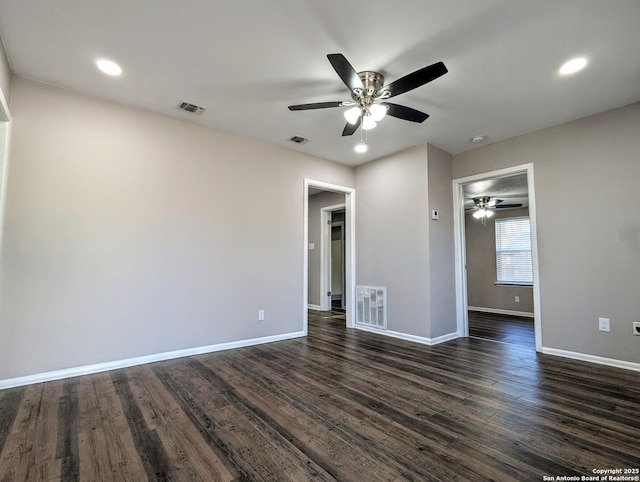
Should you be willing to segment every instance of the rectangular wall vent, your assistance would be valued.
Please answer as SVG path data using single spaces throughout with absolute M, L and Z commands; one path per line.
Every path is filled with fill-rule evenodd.
M 362 286 L 356 286 L 357 310 L 357 316 L 356 323 L 380 329 L 387 329 L 386 310 L 386 288 L 382 287 Z
M 288 139 L 288 140 L 294 143 L 300 144 L 304 144 L 308 142 L 310 140 L 300 136 L 294 136 Z
M 180 109 L 194 114 L 199 114 L 203 113 L 206 109 L 206 107 L 198 106 L 198 105 L 186 102 L 181 102 L 179 106 Z

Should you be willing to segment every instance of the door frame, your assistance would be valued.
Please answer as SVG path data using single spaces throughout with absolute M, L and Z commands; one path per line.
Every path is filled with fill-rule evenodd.
M 345 194 L 345 294 L 345 304 L 346 328 L 355 328 L 355 285 L 356 281 L 355 258 L 355 211 L 356 193 L 354 188 L 329 183 L 305 178 L 303 192 L 303 289 L 302 307 L 303 329 L 304 336 L 308 335 L 308 244 L 309 238 L 308 234 L 309 220 L 309 187 Z
M 330 311 L 332 305 L 330 296 L 327 296 L 327 292 L 331 290 L 331 225 L 329 225 L 330 217 L 334 211 L 345 210 L 345 221 L 346 219 L 346 204 L 343 203 L 321 208 L 321 232 L 320 273 L 320 306 L 322 311 Z M 343 290 L 346 291 L 346 279 L 343 282 Z M 343 222 L 343 230 L 345 230 L 345 246 L 346 244 L 346 229 Z M 345 293 L 343 293 L 343 303 L 345 300 Z M 345 273 L 346 271 L 346 258 L 345 260 Z
M 6 197 L 8 182 L 9 164 L 11 137 L 12 120 L 7 102 L 3 92 L 0 88 L 0 260 L 3 252 L 3 243 Z
M 542 352 L 542 335 L 540 289 L 538 256 L 535 189 L 534 185 L 534 169 L 532 163 L 521 165 L 465 177 L 453 180 L 454 236 L 455 264 L 455 281 L 457 332 L 460 337 L 469 337 L 466 261 L 465 216 L 463 186 L 468 183 L 525 173 L 527 177 L 529 205 L 529 216 L 531 224 L 531 231 L 533 283 L 534 329 L 536 351 Z

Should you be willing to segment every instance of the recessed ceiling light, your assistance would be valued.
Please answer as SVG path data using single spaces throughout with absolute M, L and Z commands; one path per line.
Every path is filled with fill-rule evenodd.
M 471 138 L 471 142 L 477 144 L 483 143 L 486 139 L 486 136 L 480 135 Z
M 570 60 L 564 63 L 559 70 L 560 75 L 569 75 L 577 72 L 581 70 L 586 66 L 588 62 L 586 58 L 582 57 L 578 57 Z
M 362 142 L 358 144 L 357 144 L 354 149 L 357 153 L 363 153 L 367 151 L 368 149 L 368 147 L 366 143 Z
M 108 75 L 114 76 L 118 76 L 122 74 L 122 70 L 120 66 L 114 62 L 106 59 L 101 59 L 96 62 L 97 67 L 104 73 Z

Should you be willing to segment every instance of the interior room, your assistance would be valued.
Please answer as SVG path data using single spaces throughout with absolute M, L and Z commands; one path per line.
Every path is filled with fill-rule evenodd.
M 640 2 L 405 0 L 400 8 L 378 1 L 131 2 L 0 0 L 0 480 L 535 480 L 616 475 L 639 477 L 640 393 L 640 218 L 637 212 L 640 134 Z
M 528 183 L 525 173 L 467 183 L 463 188 L 465 204 L 465 236 L 469 335 L 490 340 L 535 347 L 532 262 L 531 255 L 531 232 L 528 202 Z

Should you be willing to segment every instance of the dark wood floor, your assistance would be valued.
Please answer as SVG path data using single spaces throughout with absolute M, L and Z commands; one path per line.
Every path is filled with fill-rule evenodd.
M 535 347 L 534 321 L 533 318 L 524 317 L 509 315 L 488 313 L 469 310 L 468 314 L 469 336 L 495 341 L 514 344 L 531 347 Z
M 455 340 L 431 347 L 344 328 L 344 313 L 333 318 L 310 315 L 309 337 L 134 367 L 116 371 L 0 391 L 0 481 L 49 480 L 206 480 L 292 480 L 393 481 L 408 480 L 541 481 L 546 476 L 593 475 L 593 469 L 640 467 L 640 373 L 536 354 L 533 349 L 471 338 Z

